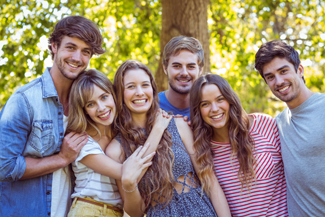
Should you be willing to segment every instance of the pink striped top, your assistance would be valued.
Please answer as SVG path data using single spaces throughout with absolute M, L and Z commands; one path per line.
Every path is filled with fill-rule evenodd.
M 241 190 L 241 183 L 237 176 L 239 165 L 236 155 L 233 157 L 231 153 L 230 143 L 220 143 L 211 141 L 211 146 L 213 153 L 215 173 L 226 196 L 232 216 L 288 216 L 286 198 L 286 185 L 280 147 L 280 141 L 275 120 L 270 116 L 262 114 L 253 114 L 254 121 L 249 134 L 253 137 L 255 144 L 254 156 L 256 161 L 254 165 L 255 175 L 255 180 L 249 190 L 245 187 Z

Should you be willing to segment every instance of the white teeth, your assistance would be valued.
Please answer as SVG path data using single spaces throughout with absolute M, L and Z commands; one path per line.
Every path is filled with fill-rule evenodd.
M 189 82 L 189 80 L 178 80 L 183 83 Z
M 134 102 L 134 104 L 141 104 L 146 102 L 146 100 L 136 100 L 132 102 Z
M 78 68 L 78 65 L 74 65 L 70 63 L 68 63 L 69 65 L 76 68 L 77 66 Z
M 282 92 L 288 89 L 290 87 L 288 86 L 285 87 L 281 89 L 278 90 L 281 92 Z
M 111 112 L 108 112 L 105 114 L 97 117 L 102 118 L 103 118 L 107 117 L 110 113 Z
M 218 114 L 220 115 L 212 116 L 212 119 L 217 119 L 223 116 L 223 114 Z

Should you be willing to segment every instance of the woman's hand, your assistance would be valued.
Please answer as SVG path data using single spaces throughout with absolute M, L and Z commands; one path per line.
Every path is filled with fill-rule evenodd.
M 142 158 L 149 146 L 149 143 L 148 143 L 143 146 L 138 147 L 132 155 L 128 158 L 126 160 L 123 164 L 122 169 L 122 186 L 125 192 L 130 192 L 137 187 L 138 180 L 143 170 L 149 167 L 152 163 L 152 161 L 148 161 L 155 155 L 155 152 L 150 153 L 150 154 L 143 158 Z
M 164 131 L 168 126 L 172 118 L 172 115 L 170 115 L 165 111 L 160 108 L 156 115 L 156 118 L 154 123 L 153 128 L 160 129 Z

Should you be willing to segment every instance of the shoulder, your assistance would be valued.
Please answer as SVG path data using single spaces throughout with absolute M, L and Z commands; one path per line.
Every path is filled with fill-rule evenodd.
M 265 124 L 274 123 L 275 121 L 275 119 L 271 116 L 267 114 L 261 113 L 252 113 L 254 114 L 249 114 L 253 116 L 255 121 L 258 123 L 262 123 L 263 125 Z
M 288 115 L 290 111 L 288 107 L 287 107 L 275 117 L 275 122 L 276 120 L 277 124 L 282 124 L 280 123 L 284 121 L 289 117 Z
M 125 159 L 124 155 L 124 151 L 123 150 L 120 142 L 115 138 L 109 143 L 109 144 L 106 149 L 105 152 L 106 155 L 114 160 L 118 162 L 123 163 Z
M 252 126 L 252 130 L 255 131 L 256 131 L 262 134 L 268 133 L 271 130 L 275 130 L 273 129 L 277 127 L 275 119 L 271 116 L 267 114 L 255 113 L 254 114 L 250 114 L 254 116 L 254 125 Z
M 165 91 L 161 91 L 163 92 L 159 92 L 158 95 L 158 96 L 160 100 L 164 98 L 166 98 L 165 93 Z

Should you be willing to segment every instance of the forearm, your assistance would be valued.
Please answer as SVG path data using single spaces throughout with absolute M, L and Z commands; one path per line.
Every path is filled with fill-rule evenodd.
M 210 199 L 215 210 L 218 216 L 223 217 L 231 217 L 229 206 L 224 193 L 216 177 L 213 180 L 213 185 L 211 189 L 210 196 L 211 194 Z M 214 173 L 213 176 L 215 176 Z
M 144 157 L 153 152 L 157 150 L 159 144 L 165 129 L 159 126 L 154 126 L 147 139 L 145 143 L 149 143 L 150 145 L 147 150 L 144 154 Z
M 123 195 L 124 193 L 124 209 L 130 216 L 135 217 L 141 217 L 144 215 L 144 211 L 145 207 L 144 202 L 136 185 L 137 184 L 124 183 L 122 181 L 123 185 L 122 189 L 126 189 L 121 192 Z M 133 192 L 128 192 L 131 191 Z
M 25 157 L 26 167 L 25 171 L 23 175 L 20 180 L 29 179 L 37 177 L 54 172 L 55 171 L 68 165 L 71 162 L 68 162 L 59 156 L 59 154 L 54 155 L 42 158 L 35 158 Z

